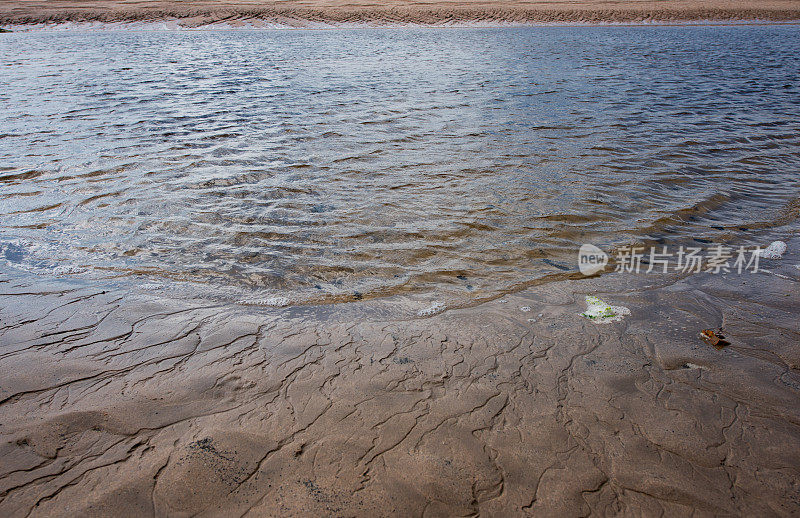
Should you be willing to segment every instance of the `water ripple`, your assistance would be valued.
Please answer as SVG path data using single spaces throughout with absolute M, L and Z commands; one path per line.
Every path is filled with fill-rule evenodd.
M 785 227 L 796 231 L 800 169 L 800 28 L 758 27 L 656 27 L 310 31 L 20 33 L 2 35 L 0 55 L 15 66 L 4 68 L 0 142 L 0 243 L 8 263 L 73 275 L 137 279 L 151 283 L 179 281 L 236 293 L 236 299 L 336 302 L 403 293 L 433 292 L 451 304 L 489 297 L 573 266 L 576 249 L 585 241 L 609 247 L 634 240 L 748 239 L 750 229 Z

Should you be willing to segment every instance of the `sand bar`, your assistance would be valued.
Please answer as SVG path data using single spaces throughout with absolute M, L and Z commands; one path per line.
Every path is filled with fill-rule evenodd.
M 172 0 L 129 1 L 115 0 L 90 0 L 77 2 L 73 0 L 35 1 L 26 0 L 4 0 L 0 5 L 0 24 L 11 25 L 41 24 L 71 22 L 128 22 L 179 21 L 181 26 L 194 27 L 219 24 L 260 26 L 267 24 L 300 27 L 349 24 L 384 25 L 412 24 L 435 25 L 482 24 L 489 25 L 555 23 L 673 23 L 696 21 L 728 22 L 755 21 L 786 22 L 800 20 L 800 3 L 796 0 L 772 0 L 755 2 L 728 0 L 605 1 L 487 1 L 441 0 L 434 2 L 395 0 L 385 2 L 336 0 L 329 2 L 314 0 L 291 0 L 272 2 L 232 0 L 212 1 L 202 0 L 188 2 Z

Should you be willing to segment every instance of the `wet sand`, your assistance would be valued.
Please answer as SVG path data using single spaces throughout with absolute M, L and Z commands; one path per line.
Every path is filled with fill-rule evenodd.
M 619 274 L 549 283 L 474 307 L 449 311 L 427 318 L 391 316 L 392 306 L 406 311 L 403 300 L 344 304 L 329 307 L 257 308 L 173 300 L 151 293 L 99 288 L 6 273 L 0 279 L 0 372 L 0 515 L 7 516 L 310 516 L 600 515 L 675 516 L 787 516 L 800 514 L 800 337 L 797 253 L 767 266 L 786 278 L 768 274 L 722 275 L 698 274 L 683 278 Z M 584 294 L 596 294 L 633 312 L 621 322 L 600 325 L 581 317 Z M 700 329 L 723 327 L 731 345 L 719 351 L 698 339 Z
M 341 0 L 322 2 L 318 0 L 288 0 L 272 2 L 234 0 L 208 1 L 153 0 L 149 1 L 100 0 L 75 1 L 70 0 L 37 1 L 33 0 L 10 0 L 0 3 L 0 24 L 17 25 L 74 22 L 138 22 L 173 21 L 187 27 L 223 24 L 227 26 L 246 25 L 281 25 L 299 27 L 347 24 L 385 25 L 394 24 L 450 25 L 455 24 L 602 23 L 716 21 L 730 22 L 754 20 L 778 22 L 800 19 L 800 0 L 772 0 L 755 2 L 738 0 L 713 0 L 617 1 L 585 0 L 576 2 L 558 1 L 466 1 L 462 0 L 429 2 L 406 0 L 353 2 Z

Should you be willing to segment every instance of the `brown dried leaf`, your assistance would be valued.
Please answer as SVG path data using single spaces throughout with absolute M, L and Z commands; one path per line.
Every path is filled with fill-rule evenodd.
M 723 334 L 721 329 L 716 330 L 709 329 L 701 331 L 700 335 L 704 342 L 718 349 L 721 349 L 726 346 L 731 344 L 725 338 Z

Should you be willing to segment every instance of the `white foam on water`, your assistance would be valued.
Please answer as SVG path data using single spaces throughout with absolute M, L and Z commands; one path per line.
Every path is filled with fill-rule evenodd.
M 585 300 L 587 305 L 587 310 L 580 314 L 596 323 L 608 323 L 622 320 L 626 316 L 631 314 L 628 308 L 620 306 L 611 306 L 595 296 L 586 296 Z
M 291 301 L 285 297 L 278 296 L 261 299 L 255 299 L 243 300 L 237 301 L 238 304 L 249 305 L 254 305 L 276 307 L 284 307 L 289 305 Z
M 768 270 L 764 270 L 760 269 L 759 271 L 763 271 L 773 275 L 779 278 L 787 280 L 793 280 L 792 277 Z
M 50 269 L 46 269 L 43 273 L 51 273 L 58 276 L 63 275 L 78 274 L 86 272 L 88 268 L 80 266 L 74 265 L 59 265 Z
M 57 257 L 59 250 L 54 244 L 32 241 L 25 239 L 11 239 L 0 242 L 0 257 L 9 267 L 32 274 L 41 275 L 63 276 L 84 273 L 90 270 L 90 267 L 66 263 L 60 259 L 55 262 L 50 258 Z
M 419 316 L 430 316 L 434 315 L 443 311 L 446 307 L 444 303 L 440 301 L 436 301 L 429 307 L 418 311 L 417 314 Z
M 150 291 L 155 291 L 160 290 L 164 288 L 164 284 L 152 283 L 145 283 L 145 284 L 138 285 L 139 289 Z
M 36 275 L 50 275 L 58 277 L 86 273 L 91 268 L 84 266 L 80 266 L 76 264 L 60 264 L 49 259 L 55 256 L 58 249 L 51 244 L 39 243 L 25 239 L 13 239 L 6 241 L 0 241 L 0 259 L 11 268 Z

